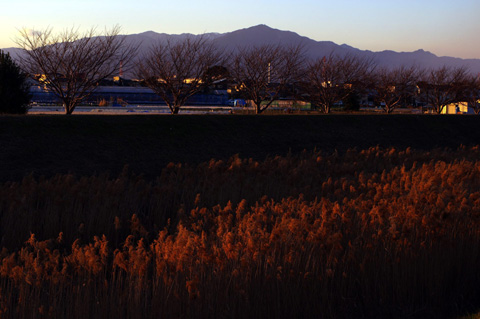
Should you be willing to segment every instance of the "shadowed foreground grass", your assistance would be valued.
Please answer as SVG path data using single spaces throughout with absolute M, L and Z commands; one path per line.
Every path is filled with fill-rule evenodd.
M 118 175 L 126 164 L 131 171 L 153 180 L 169 162 L 195 165 L 213 159 L 226 160 L 236 154 L 243 158 L 263 160 L 268 156 L 295 154 L 305 149 L 311 152 L 315 149 L 330 152 L 337 150 L 341 153 L 350 148 L 364 149 L 377 146 L 428 150 L 446 147 L 455 149 L 462 145 L 472 146 L 480 144 L 480 117 L 472 116 L 358 115 L 302 116 L 152 116 L 75 115 L 70 116 L 0 116 L 0 181 L 21 180 L 24 176 L 33 172 L 35 176 L 73 173 L 78 176 L 88 176 L 98 173 L 110 172 L 114 176 Z
M 304 152 L 257 161 L 234 156 L 226 160 L 213 160 L 196 165 L 169 164 L 153 181 L 125 171 L 118 176 L 98 175 L 87 177 L 64 175 L 37 179 L 29 175 L 19 182 L 7 182 L 0 185 L 0 226 L 2 250 L 0 254 L 0 317 L 5 318 L 271 318 L 451 318 L 468 313 L 480 305 L 478 266 L 480 262 L 480 148 L 474 147 L 425 151 L 374 147 L 364 150 L 347 150 L 343 152 Z

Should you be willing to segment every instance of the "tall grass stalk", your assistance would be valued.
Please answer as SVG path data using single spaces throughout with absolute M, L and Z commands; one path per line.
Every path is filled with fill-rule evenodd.
M 71 175 L 59 175 L 49 179 L 26 176 L 22 182 L 0 184 L 0 225 L 2 250 L 0 254 L 0 318 L 107 318 L 206 317 L 235 318 L 270 317 L 274 318 L 445 317 L 471 310 L 479 305 L 480 219 L 480 148 L 462 148 L 455 151 L 447 150 L 422 151 L 373 148 L 366 150 L 350 150 L 342 155 L 317 152 L 268 158 L 261 162 L 233 157 L 226 162 L 213 160 L 196 166 L 168 165 L 154 183 L 124 171 L 118 178 L 102 175 L 77 178 Z

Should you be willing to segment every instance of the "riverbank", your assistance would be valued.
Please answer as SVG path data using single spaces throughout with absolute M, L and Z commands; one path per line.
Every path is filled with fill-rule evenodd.
M 31 115 L 27 116 L 0 116 L 0 141 L 2 149 L 0 156 L 0 181 L 18 180 L 29 174 L 50 176 L 60 173 L 71 173 L 82 176 L 108 171 L 115 176 L 128 164 L 130 171 L 154 179 L 168 163 L 187 163 L 193 165 L 213 159 L 225 160 L 236 154 L 243 158 L 263 159 L 280 155 L 317 150 L 329 153 L 336 151 L 342 152 L 350 148 L 364 149 L 377 146 L 388 148 L 429 150 L 437 148 L 448 148 L 455 149 L 462 145 L 471 146 L 480 144 L 480 117 L 455 115 L 443 116 L 421 115 L 331 115 L 237 116 L 223 115 L 195 116 L 191 115 L 175 116 L 153 115 L 149 116 L 81 115 L 67 116 Z

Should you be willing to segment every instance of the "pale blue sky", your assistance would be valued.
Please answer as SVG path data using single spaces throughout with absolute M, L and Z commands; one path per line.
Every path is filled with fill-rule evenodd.
M 183 0 L 158 1 L 150 0 L 85 0 L 81 1 L 49 0 L 20 0 L 12 1 L 2 0 L 2 9 L 0 13 L 0 49 L 14 46 L 13 40 L 18 34 L 18 29 L 26 28 L 43 29 L 50 26 L 59 31 L 74 26 L 82 28 L 89 28 L 93 26 L 109 28 L 117 24 L 121 26 L 124 34 L 138 33 L 150 30 L 163 33 L 182 33 L 227 32 L 260 24 L 266 24 L 276 29 L 293 31 L 316 40 L 332 41 L 338 44 L 346 44 L 365 50 L 379 51 L 383 50 L 412 51 L 422 48 L 441 56 L 445 55 L 466 58 L 480 58 L 480 0 L 400 0 L 396 1 L 384 0 L 334 0 L 328 1 L 298 0 L 294 1 L 278 0 L 247 0 L 243 1 L 219 0 L 205 0 L 201 1 Z

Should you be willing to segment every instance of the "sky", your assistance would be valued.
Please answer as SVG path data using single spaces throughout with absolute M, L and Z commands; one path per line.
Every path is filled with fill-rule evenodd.
M 69 0 L 1 0 L 2 4 L 0 14 L 0 48 L 16 47 L 14 39 L 18 38 L 20 29 L 30 29 L 39 31 L 49 28 L 59 32 L 73 27 L 84 29 L 95 27 L 101 30 L 119 25 L 123 34 L 133 34 L 148 31 L 173 34 L 188 33 L 199 34 L 209 32 L 225 33 L 261 24 L 265 24 L 276 29 L 292 31 L 318 41 L 332 41 L 338 44 L 346 44 L 364 50 L 378 51 L 389 50 L 409 52 L 421 49 L 431 52 L 439 56 L 449 56 L 465 58 L 480 58 L 480 0 L 332 0 L 328 1 L 318 0 L 247 0 L 241 1 L 221 0 L 171 0 L 165 1 L 155 0 L 85 0 L 81 1 Z

